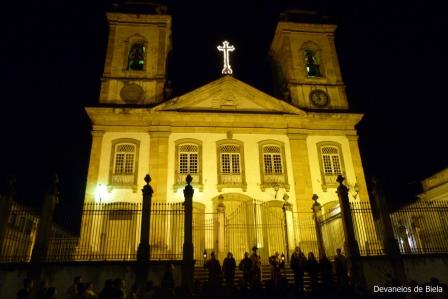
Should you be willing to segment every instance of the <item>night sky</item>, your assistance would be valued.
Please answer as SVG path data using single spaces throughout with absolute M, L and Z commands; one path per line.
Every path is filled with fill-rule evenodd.
M 60 178 L 61 202 L 60 211 L 68 211 L 75 224 L 83 201 L 90 147 L 90 123 L 83 107 L 97 105 L 107 41 L 107 26 L 105 12 L 109 7 L 107 1 L 52 1 L 21 3 L 3 5 L 1 52 L 1 118 L 0 175 L 3 183 L 8 174 L 16 174 L 18 201 L 39 206 L 51 173 L 56 171 Z M 310 6 L 325 14 L 330 15 L 338 27 L 336 34 L 336 46 L 351 111 L 365 113 L 365 117 L 358 127 L 362 157 L 367 177 L 376 175 L 385 183 L 390 205 L 394 208 L 414 198 L 419 191 L 418 181 L 448 166 L 448 157 L 445 147 L 447 120 L 445 109 L 448 98 L 446 90 L 446 74 L 442 72 L 448 68 L 448 47 L 445 40 L 448 22 L 441 4 L 419 1 L 407 1 L 402 5 L 387 1 L 321 1 Z M 235 77 L 267 93 L 272 94 L 271 71 L 269 67 L 268 51 L 280 12 L 292 4 L 309 8 L 307 3 L 290 1 L 228 0 L 197 4 L 193 1 L 168 1 L 169 12 L 173 17 L 173 50 L 170 57 L 168 72 L 176 96 L 192 90 L 219 78 L 221 69 L 221 57 L 215 47 L 225 38 L 237 47 L 231 58 Z

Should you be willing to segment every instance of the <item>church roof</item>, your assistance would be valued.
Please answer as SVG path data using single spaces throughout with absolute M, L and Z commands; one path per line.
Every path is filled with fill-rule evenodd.
M 231 76 L 227 75 L 181 96 L 179 96 L 153 107 L 152 110 L 157 111 L 217 111 L 224 112 L 228 111 L 233 113 L 238 112 L 251 113 L 269 113 L 286 114 L 305 115 L 304 111 L 284 101 L 275 98 Z

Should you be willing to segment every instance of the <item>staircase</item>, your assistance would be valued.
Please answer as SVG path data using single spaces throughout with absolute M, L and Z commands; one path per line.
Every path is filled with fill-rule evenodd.
M 208 281 L 208 271 L 203 267 L 195 267 L 194 272 L 194 280 L 199 280 L 202 284 Z M 282 276 L 287 279 L 289 285 L 294 285 L 294 274 L 292 270 L 289 265 L 285 265 L 285 269 L 282 269 Z M 267 281 L 271 279 L 271 269 L 270 265 L 262 265 L 262 282 L 264 286 Z M 235 276 L 234 283 L 237 284 L 243 277 L 243 272 L 238 269 L 238 266 L 235 272 Z M 304 277 L 304 286 L 305 290 L 310 290 L 310 279 L 308 273 L 305 272 Z

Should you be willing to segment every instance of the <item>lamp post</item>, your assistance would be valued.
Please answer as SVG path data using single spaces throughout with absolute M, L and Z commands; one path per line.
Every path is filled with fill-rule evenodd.
M 192 202 L 194 191 L 193 187 L 191 186 L 192 178 L 189 173 L 186 178 L 186 185 L 183 191 L 185 200 L 184 203 L 184 242 L 183 247 L 182 284 L 190 288 L 190 290 L 193 285 L 194 264 L 193 255 L 192 228 L 192 213 L 193 211 Z
M 289 243 L 288 224 L 288 212 L 289 214 L 292 210 L 292 205 L 288 202 L 289 196 L 286 192 L 283 197 L 284 202 L 283 205 L 282 209 L 284 214 L 284 228 L 285 232 L 286 258 L 287 262 L 289 262 Z
M 277 199 L 277 197 L 278 191 L 280 187 L 278 183 L 275 183 L 273 186 L 273 188 L 275 192 L 275 199 Z

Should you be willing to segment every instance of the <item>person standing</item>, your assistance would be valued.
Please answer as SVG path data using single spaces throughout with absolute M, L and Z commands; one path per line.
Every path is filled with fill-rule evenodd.
M 33 289 L 34 285 L 34 283 L 32 279 L 30 278 L 25 278 L 23 282 L 23 288 L 18 291 L 17 295 L 17 299 L 30 299 L 31 297 L 31 290 Z
M 73 283 L 66 291 L 66 299 L 75 299 L 78 293 L 78 286 L 81 282 L 82 284 L 82 277 L 80 276 L 75 276 L 73 279 Z
M 317 290 L 317 286 L 319 266 L 313 252 L 309 252 L 308 254 L 308 258 L 306 266 L 307 271 L 310 277 L 311 289 L 313 293 Z
M 244 258 L 240 261 L 239 266 L 239 270 L 243 272 L 243 281 L 245 286 L 249 285 L 251 283 L 252 279 L 251 274 L 252 276 L 252 261 L 249 257 L 249 253 L 245 251 Z
M 213 286 L 219 285 L 220 283 L 222 273 L 221 266 L 218 260 L 216 259 L 215 252 L 211 252 L 211 256 L 209 260 L 205 263 L 204 267 L 208 270 L 208 279 L 209 283 Z
M 283 264 L 284 266 L 283 261 L 280 260 L 279 253 L 275 251 L 275 254 L 269 258 L 269 262 L 271 265 L 271 277 L 273 285 L 275 288 L 279 287 L 279 286 L 281 282 L 281 271 Z
M 299 247 L 296 247 L 294 252 L 291 257 L 290 262 L 290 266 L 293 271 L 295 284 L 297 291 L 299 294 L 303 294 L 304 289 L 303 288 L 303 283 L 304 273 L 307 261 L 305 256 Z
M 322 280 L 322 284 L 324 288 L 330 288 L 332 285 L 333 281 L 333 277 L 332 264 L 330 260 L 327 257 L 325 253 L 323 253 L 320 260 L 319 261 L 319 269 L 321 273 Z
M 234 281 L 235 272 L 236 266 L 236 262 L 231 252 L 228 252 L 227 257 L 224 259 L 223 264 L 222 270 L 223 270 L 225 280 L 227 285 L 233 285 Z
M 334 259 L 334 263 L 335 271 L 337 278 L 337 283 L 339 287 L 343 287 L 347 286 L 348 282 L 347 270 L 347 266 L 346 257 L 341 253 L 341 249 L 339 248 L 337 249 L 336 250 L 336 254 L 337 253 Z
M 255 245 L 252 249 L 251 259 L 252 263 L 252 280 L 253 284 L 258 283 L 256 282 L 261 282 L 261 258 L 257 253 L 258 248 Z

